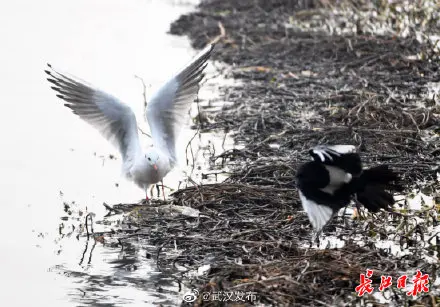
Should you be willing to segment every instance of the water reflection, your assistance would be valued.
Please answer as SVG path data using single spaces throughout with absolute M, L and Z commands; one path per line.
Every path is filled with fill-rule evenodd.
M 105 247 L 93 240 L 85 242 L 84 255 L 81 259 L 86 267 L 84 271 L 76 271 L 66 270 L 60 267 L 59 270 L 63 274 L 67 275 L 77 283 L 77 289 L 71 291 L 69 296 L 77 302 L 85 305 L 114 306 L 126 305 L 139 306 L 141 304 L 158 305 L 160 304 L 173 306 L 178 305 L 180 301 L 176 295 L 177 290 L 175 282 L 171 277 L 159 272 L 155 272 L 153 260 L 147 261 L 145 257 L 145 252 L 142 256 L 138 245 L 129 243 L 124 243 L 124 250 L 116 247 Z M 92 270 L 93 262 L 106 260 L 104 259 L 109 259 L 107 262 L 107 268 L 103 274 Z
M 195 54 L 186 38 L 167 35 L 169 24 L 181 14 L 193 9 L 196 1 L 158 0 L 90 0 L 60 1 L 52 0 L 30 1 L 17 0 L 0 3 L 0 23 L 2 82 L 1 100 L 3 108 L 0 121 L 2 148 L 0 155 L 0 167 L 2 174 L 0 181 L 0 202 L 3 220 L 0 225 L 3 236 L 0 257 L 0 300 L 3 306 L 76 306 L 81 305 L 112 306 L 150 304 L 176 305 L 180 301 L 176 295 L 180 286 L 170 277 L 157 272 L 154 260 L 134 242 L 125 242 L 123 251 L 117 242 L 100 242 L 85 235 L 85 216 L 93 211 L 97 221 L 107 213 L 102 203 L 136 202 L 143 197 L 143 191 L 120 177 L 120 161 L 116 150 L 91 127 L 71 114 L 49 88 L 43 70 L 48 62 L 88 81 L 118 97 L 133 108 L 138 118 L 142 118 L 143 104 L 142 87 L 135 75 L 144 77 L 148 95 Z M 182 154 L 183 166 L 167 176 L 165 184 L 176 190 L 182 178 L 182 169 L 186 168 L 184 151 Z M 118 228 L 120 216 L 113 216 L 99 224 L 95 223 L 95 232 L 108 232 Z M 215 145 L 211 135 L 201 135 L 194 140 L 206 144 L 201 148 L 194 144 L 194 153 L 200 155 Z M 194 131 L 188 129 L 181 141 L 184 145 L 193 135 Z M 201 171 L 191 177 L 200 183 Z M 148 130 L 144 123 L 140 128 Z

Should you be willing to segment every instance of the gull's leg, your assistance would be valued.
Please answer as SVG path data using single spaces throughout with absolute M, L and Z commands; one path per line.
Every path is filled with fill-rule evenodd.
M 153 193 L 154 185 L 152 185 L 150 189 L 150 193 L 153 199 L 154 194 L 153 196 Z
M 145 200 L 141 201 L 144 203 L 146 203 L 150 201 L 150 199 L 148 195 L 148 187 L 149 187 L 148 185 L 144 185 L 145 196 Z
M 158 184 L 154 185 L 156 186 L 157 194 L 158 197 L 160 197 L 160 189 Z
M 166 201 L 164 189 L 164 184 L 162 179 L 161 181 L 162 189 L 163 197 L 164 201 Z

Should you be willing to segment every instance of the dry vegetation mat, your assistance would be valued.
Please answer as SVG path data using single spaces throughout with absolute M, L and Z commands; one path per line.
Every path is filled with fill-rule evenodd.
M 214 39 L 217 43 L 213 59 L 231 65 L 221 73 L 237 80 L 236 85 L 222 88 L 222 95 L 226 103 L 220 113 L 209 114 L 210 121 L 201 122 L 203 130 L 225 130 L 240 147 L 209 158 L 214 162 L 228 165 L 230 176 L 225 182 L 194 186 L 178 190 L 169 202 L 155 201 L 150 205 L 132 211 L 125 222 L 138 230 L 120 240 L 142 239 L 161 271 L 166 272 L 186 287 L 208 292 L 236 293 L 226 301 L 199 298 L 190 305 L 207 306 L 261 304 L 291 306 L 383 306 L 440 306 L 439 252 L 440 96 L 439 48 L 440 8 L 437 1 L 403 1 L 211 0 L 202 2 L 196 12 L 183 16 L 171 26 L 171 33 L 189 36 L 195 48 L 201 48 Z M 311 227 L 300 205 L 295 188 L 295 173 L 298 165 L 309 159 L 307 153 L 308 148 L 321 143 L 357 145 L 366 166 L 386 163 L 401 172 L 406 188 L 395 214 L 382 213 L 357 217 L 338 216 L 326 227 L 321 240 L 328 238 L 329 249 L 310 244 Z M 418 293 L 415 297 L 406 295 L 412 287 L 412 277 L 417 269 L 429 276 L 429 292 Z M 359 297 L 355 290 L 367 268 L 373 270 L 373 293 Z M 380 275 L 393 276 L 393 284 L 383 292 L 379 292 Z M 255 293 L 256 300 L 240 301 L 236 295 L 242 291 Z M 396 281 L 403 274 L 408 275 L 408 289 L 398 289 Z M 335 242 L 343 242 L 337 249 L 331 245 Z

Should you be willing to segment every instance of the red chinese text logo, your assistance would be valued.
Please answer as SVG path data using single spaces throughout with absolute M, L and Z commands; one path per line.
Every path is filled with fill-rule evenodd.
M 407 296 L 415 296 L 423 292 L 429 292 L 429 274 L 422 274 L 420 270 L 417 271 L 413 278 L 413 289 L 407 292 Z M 367 269 L 366 274 L 360 274 L 360 283 L 355 289 L 359 297 L 363 296 L 366 293 L 371 294 L 375 288 L 372 285 L 372 280 L 373 270 Z M 392 276 L 386 276 L 382 275 L 380 284 L 379 291 L 382 291 L 392 286 Z M 397 289 L 405 289 L 408 276 L 406 275 L 401 275 L 397 280 Z

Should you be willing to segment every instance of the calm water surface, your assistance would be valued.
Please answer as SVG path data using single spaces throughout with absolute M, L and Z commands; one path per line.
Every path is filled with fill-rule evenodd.
M 2 144 L 0 157 L 1 177 L 0 181 L 1 231 L 2 236 L 0 259 L 0 306 L 79 306 L 90 305 L 109 306 L 177 305 L 180 301 L 177 285 L 156 271 L 154 260 L 146 258 L 142 248 L 127 245 L 124 251 L 87 240 L 79 231 L 85 214 L 95 212 L 98 220 L 105 213 L 101 203 L 137 202 L 144 196 L 142 191 L 121 177 L 119 156 L 115 149 L 92 128 L 71 114 L 49 88 L 43 71 L 47 62 L 92 83 L 122 99 L 134 109 L 139 121 L 142 117 L 143 103 L 141 82 L 133 76 L 142 76 L 148 85 L 147 95 L 196 54 L 191 48 L 187 39 L 166 34 L 172 21 L 180 15 L 193 9 L 196 1 L 136 0 L 83 0 L 67 1 L 46 0 L 42 1 L 5 1 L 0 4 L 0 58 L 2 77 L 0 96 L 2 107 L 0 126 Z M 179 170 L 167 177 L 166 184 L 176 188 L 181 175 Z M 95 224 L 95 231 L 105 230 L 105 225 Z M 185 134 L 185 141 L 193 135 L 192 131 Z M 144 130 L 149 130 L 144 123 L 139 123 Z M 71 204 L 68 211 L 63 202 Z M 118 159 L 110 159 L 108 155 L 115 155 Z M 206 142 L 206 136 L 201 136 L 202 142 Z

